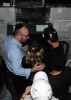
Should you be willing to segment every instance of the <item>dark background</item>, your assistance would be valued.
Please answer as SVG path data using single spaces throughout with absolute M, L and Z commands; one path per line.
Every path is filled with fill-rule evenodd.
M 71 4 L 70 0 L 45 0 L 45 3 L 48 4 Z M 31 2 L 42 2 L 42 0 L 15 0 L 16 2 L 20 1 Z M 13 0 L 11 0 L 0 0 L 0 2 L 9 2 Z

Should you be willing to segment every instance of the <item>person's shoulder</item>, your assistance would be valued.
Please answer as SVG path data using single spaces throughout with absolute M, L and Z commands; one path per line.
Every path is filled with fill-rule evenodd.
M 10 43 L 11 39 L 12 41 L 12 36 L 6 36 L 4 40 L 4 44 L 6 44 Z
M 71 70 L 71 67 L 67 66 L 66 68 L 67 70 Z
M 66 67 L 65 70 L 66 72 L 71 73 L 71 67 Z
M 10 36 L 6 36 L 5 39 L 6 40 L 8 40 L 12 38 L 11 34 Z
M 16 48 L 13 37 L 11 36 L 7 36 L 4 41 L 3 46 L 4 50 L 5 50 L 9 53 L 13 51 L 14 53 L 15 48 Z M 13 48 L 14 48 L 14 49 L 13 50 Z

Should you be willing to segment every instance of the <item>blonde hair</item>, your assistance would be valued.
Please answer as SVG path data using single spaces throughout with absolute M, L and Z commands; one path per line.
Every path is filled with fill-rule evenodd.
M 41 47 L 40 51 L 35 53 L 28 51 L 26 55 L 26 63 L 29 64 L 29 62 L 32 62 L 32 65 L 37 64 L 35 63 L 41 64 L 42 63 L 43 53 L 44 55 L 44 51 Z

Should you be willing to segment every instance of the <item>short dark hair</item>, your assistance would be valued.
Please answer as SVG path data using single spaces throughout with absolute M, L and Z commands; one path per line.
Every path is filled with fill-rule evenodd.
M 27 25 L 23 23 L 17 23 L 15 26 L 14 32 L 14 36 L 19 32 L 17 31 L 23 27 L 27 27 L 25 28 L 29 29 Z
M 43 33 L 45 41 L 52 40 L 50 41 L 54 42 L 58 41 L 58 37 L 57 32 L 53 27 L 48 27 L 44 29 Z

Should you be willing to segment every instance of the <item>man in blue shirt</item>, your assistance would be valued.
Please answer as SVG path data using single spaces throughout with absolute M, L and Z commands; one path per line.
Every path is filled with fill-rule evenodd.
M 28 50 L 28 46 L 25 46 L 23 50 L 21 42 L 26 42 L 29 36 L 29 31 L 27 26 L 21 23 L 19 23 L 15 26 L 14 35 L 12 37 L 8 36 L 5 40 L 3 46 L 3 53 L 5 62 L 7 67 L 10 72 L 17 76 L 25 76 L 27 79 L 29 77 L 31 72 L 36 72 L 44 69 L 44 65 L 39 65 L 39 67 L 36 63 L 33 67 L 34 68 L 23 68 L 22 65 L 22 59 L 25 55 L 26 54 L 24 49 L 27 48 Z

